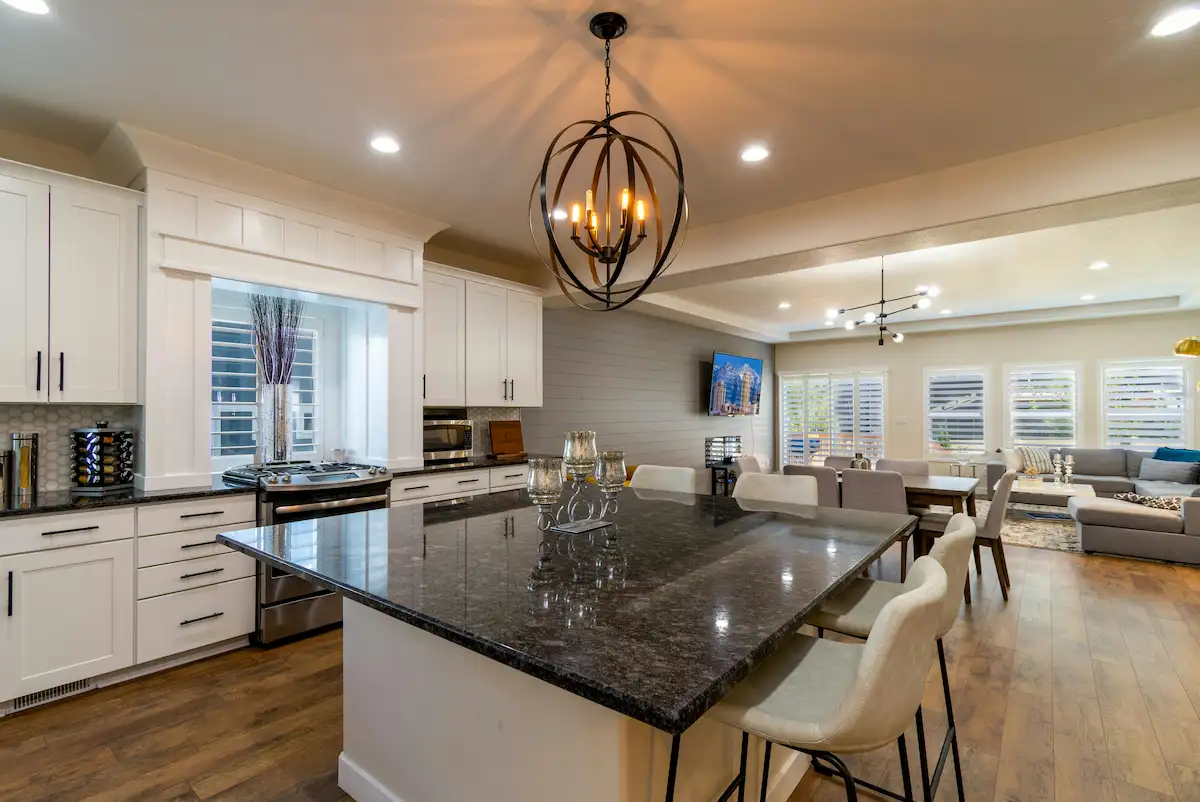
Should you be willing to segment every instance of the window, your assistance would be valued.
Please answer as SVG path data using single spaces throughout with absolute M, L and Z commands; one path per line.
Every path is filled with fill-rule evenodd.
M 1140 450 L 1152 450 L 1161 446 L 1184 446 L 1188 445 L 1190 382 L 1185 365 L 1178 362 L 1151 362 L 1112 364 L 1103 369 L 1103 396 L 1105 443 L 1106 447 L 1122 447 Z
M 802 464 L 818 462 L 831 455 L 852 455 L 858 451 L 874 460 L 883 457 L 885 377 L 882 372 L 865 373 L 793 375 L 781 377 L 781 428 L 783 464 Z
M 212 420 L 211 453 L 214 458 L 236 458 L 225 460 L 231 464 L 254 460 L 257 443 L 257 422 L 258 380 L 251 323 L 245 320 L 214 319 L 211 334 L 212 358 Z M 316 457 L 320 450 L 320 409 L 316 381 L 319 323 L 306 317 L 299 333 L 291 387 L 291 437 L 294 454 Z M 224 315 L 229 318 L 238 317 L 235 310 L 218 310 L 235 313 Z
M 1030 367 L 1011 369 L 1008 374 L 1009 439 L 1012 445 L 1038 445 L 1052 447 L 1067 447 L 1076 445 L 1077 380 L 1075 367 Z
M 985 379 L 983 371 L 978 369 L 930 371 L 926 375 L 926 399 L 927 451 L 934 456 L 952 456 L 964 452 L 969 455 L 982 455 L 985 451 Z

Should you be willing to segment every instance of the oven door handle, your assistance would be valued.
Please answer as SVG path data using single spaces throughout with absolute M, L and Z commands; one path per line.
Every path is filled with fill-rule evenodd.
M 283 515 L 351 507 L 358 507 L 372 504 L 385 503 L 389 501 L 389 497 L 387 493 L 376 495 L 303 504 L 289 505 L 275 507 L 273 511 L 276 515 Z

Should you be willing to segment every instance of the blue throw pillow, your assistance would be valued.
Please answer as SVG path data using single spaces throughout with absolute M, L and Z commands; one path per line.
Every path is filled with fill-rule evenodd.
M 1200 450 L 1170 448 L 1166 447 L 1159 447 L 1155 453 L 1154 458 L 1157 460 L 1179 462 L 1200 462 Z

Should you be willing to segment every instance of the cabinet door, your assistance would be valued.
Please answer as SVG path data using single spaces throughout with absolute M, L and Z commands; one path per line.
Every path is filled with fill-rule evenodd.
M 49 186 L 0 176 L 0 288 L 0 339 L 4 344 L 0 351 L 0 402 L 30 402 L 47 400 L 49 349 L 48 341 L 49 279 Z
M 63 549 L 52 549 L 0 559 L 0 581 L 12 584 L 12 603 L 0 620 L 0 702 L 133 665 L 134 564 L 132 539 Z
M 506 364 L 509 383 L 509 406 L 533 407 L 542 405 L 542 298 L 522 292 L 507 291 L 507 314 L 506 318 L 507 346 Z
M 85 194 L 56 188 L 51 191 L 50 284 L 50 401 L 80 403 L 135 403 L 137 399 L 137 262 L 138 202 L 127 198 Z
M 424 365 L 425 371 L 424 404 L 430 406 L 462 406 L 466 405 L 465 284 L 464 280 L 425 271 L 424 276 Z
M 509 406 L 506 364 L 507 345 L 506 314 L 506 289 L 466 280 L 466 405 L 471 406 Z

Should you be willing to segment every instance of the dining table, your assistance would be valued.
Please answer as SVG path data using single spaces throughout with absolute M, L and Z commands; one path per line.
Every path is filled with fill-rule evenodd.
M 964 512 L 973 517 L 977 514 L 976 495 L 980 479 L 971 477 L 916 475 L 903 475 L 907 500 L 910 507 L 938 506 L 950 506 L 956 514 Z

